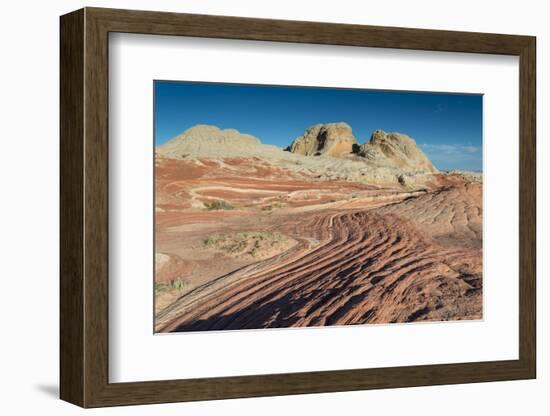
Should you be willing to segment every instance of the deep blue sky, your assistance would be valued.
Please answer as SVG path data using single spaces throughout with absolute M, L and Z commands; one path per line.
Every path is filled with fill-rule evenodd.
M 159 145 L 197 124 L 209 124 L 224 128 L 232 128 L 258 137 L 263 143 L 286 147 L 307 128 L 315 124 L 344 121 L 352 127 L 355 136 L 360 143 L 367 141 L 374 130 L 381 129 L 390 132 L 400 132 L 412 136 L 439 169 L 482 170 L 482 95 L 430 93 L 303 87 L 289 87 L 212 83 L 199 83 L 154 81 L 155 103 L 155 144 Z

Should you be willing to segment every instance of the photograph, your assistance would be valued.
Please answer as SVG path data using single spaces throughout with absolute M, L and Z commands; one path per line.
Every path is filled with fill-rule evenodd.
M 429 321 L 479 320 L 483 318 L 482 231 L 483 160 L 482 143 L 482 94 L 447 93 L 169 81 L 154 81 L 154 129 L 155 333 L 402 323 Z
M 21 410 L 27 404 L 59 414 L 76 414 L 88 408 L 133 412 L 177 411 L 176 407 L 221 414 L 333 414 L 342 408 L 388 410 L 388 396 L 396 411 L 428 416 L 450 407 L 460 416 L 475 408 L 490 414 L 537 413 L 550 383 L 540 383 L 540 303 L 541 213 L 540 124 L 541 73 L 544 37 L 550 30 L 541 8 L 524 4 L 494 13 L 495 6 L 448 9 L 379 3 L 363 11 L 359 2 L 324 9 L 293 3 L 291 8 L 237 6 L 211 7 L 142 5 L 132 10 L 62 3 L 67 7 L 22 14 L 37 31 L 10 30 L 19 37 L 12 45 L 19 63 L 6 86 L 14 91 L 10 109 L 21 110 L 21 117 L 8 117 L 7 179 L 21 195 L 8 201 L 9 264 L 6 316 L 17 311 L 15 343 L 7 343 L 8 379 L 30 382 L 9 396 L 8 407 Z M 26 308 L 20 308 L 21 272 L 36 277 Z M 41 126 L 40 134 L 19 139 L 22 125 Z M 38 359 L 29 364 L 29 348 L 40 339 Z M 29 234 L 48 250 L 27 250 Z M 441 406 L 424 406 L 436 396 Z M 20 322 L 36 322 L 31 332 Z M 24 361 L 14 359 L 21 349 Z

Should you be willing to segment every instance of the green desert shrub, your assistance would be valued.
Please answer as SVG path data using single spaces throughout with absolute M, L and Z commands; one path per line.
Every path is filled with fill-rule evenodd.
M 275 202 L 275 203 L 265 206 L 264 206 L 260 209 L 263 211 L 272 211 L 276 209 L 284 208 L 285 206 L 286 205 L 280 202 Z
M 226 201 L 222 200 L 214 200 L 216 201 L 212 201 L 204 202 L 205 209 L 209 211 L 214 210 L 231 210 L 235 208 L 235 207 Z
M 163 282 L 155 283 L 155 291 L 158 293 L 167 292 L 180 291 L 184 290 L 187 285 L 187 282 L 180 278 L 179 278 L 165 282 Z
M 215 234 L 210 236 L 204 240 L 204 245 L 209 248 L 219 250 L 231 256 L 248 256 L 255 257 L 260 253 L 264 253 L 265 251 L 288 243 L 288 237 L 281 233 L 269 231 L 250 231 L 248 232 L 240 232 L 228 234 Z

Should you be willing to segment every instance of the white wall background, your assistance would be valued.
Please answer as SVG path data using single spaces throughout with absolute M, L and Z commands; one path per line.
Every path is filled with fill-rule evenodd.
M 350 0 L 328 1 L 270 0 L 266 1 L 166 0 L 77 1 L 57 0 L 46 2 L 20 0 L 3 4 L 0 20 L 2 59 L 0 67 L 0 131 L 2 142 L 0 157 L 2 200 L 0 207 L 1 280 L 0 299 L 2 334 L 0 346 L 0 409 L 2 414 L 39 414 L 75 415 L 85 411 L 58 400 L 58 91 L 59 84 L 58 16 L 83 6 L 96 6 L 287 19 L 536 35 L 538 39 L 538 209 L 538 298 L 539 360 L 537 380 L 345 393 L 311 395 L 91 410 L 87 414 L 118 415 L 254 415 L 307 414 L 326 415 L 338 413 L 355 414 L 373 413 L 422 415 L 515 414 L 546 415 L 550 410 L 550 360 L 546 359 L 544 348 L 548 345 L 549 330 L 543 331 L 548 310 L 543 303 L 550 300 L 550 286 L 543 281 L 549 262 L 544 257 L 544 245 L 550 237 L 550 228 L 541 213 L 549 208 L 549 191 L 543 189 L 550 171 L 541 166 L 550 162 L 550 146 L 544 140 L 545 103 L 550 101 L 549 67 L 546 63 L 550 56 L 550 28 L 544 2 L 533 0 L 513 1 L 392 1 L 367 3 Z

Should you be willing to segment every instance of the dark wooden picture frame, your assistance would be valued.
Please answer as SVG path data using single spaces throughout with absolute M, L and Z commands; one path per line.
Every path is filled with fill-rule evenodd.
M 535 85 L 536 41 L 534 37 L 524 36 L 412 29 L 169 13 L 91 8 L 85 8 L 63 16 L 60 21 L 61 109 L 61 160 L 60 325 L 60 395 L 62 399 L 83 407 L 91 407 L 344 391 L 370 389 L 527 379 L 536 378 L 536 275 L 536 176 L 535 162 L 536 92 Z M 519 359 L 515 360 L 281 374 L 125 383 L 110 383 L 108 377 L 108 107 L 108 35 L 112 32 L 304 43 L 509 55 L 518 56 L 520 69 L 519 92 L 520 219 L 519 314 Z

